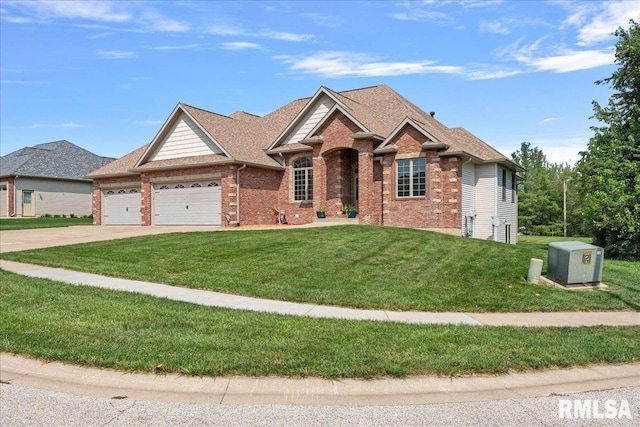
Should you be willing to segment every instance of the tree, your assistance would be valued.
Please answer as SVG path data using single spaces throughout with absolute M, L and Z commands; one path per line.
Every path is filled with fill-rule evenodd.
M 553 182 L 558 179 L 542 151 L 537 147 L 531 148 L 530 142 L 523 142 L 520 149 L 512 154 L 512 160 L 527 170 L 521 174 L 523 180 L 518 185 L 518 220 L 519 226 L 524 228 L 525 234 L 546 235 L 562 235 L 562 193 L 558 196 L 549 190 L 555 187 Z
M 606 107 L 602 107 L 594 101 L 594 118 L 603 123 L 601 127 L 591 127 L 595 134 L 590 140 L 586 151 L 581 153 L 581 158 L 577 165 L 582 187 L 584 225 L 594 239 L 594 243 L 605 248 L 606 256 L 619 259 L 640 260 L 640 61 L 640 25 L 631 19 L 629 31 L 620 28 L 613 34 L 619 38 L 616 46 L 615 61 L 619 68 L 609 77 L 596 82 L 596 84 L 610 84 L 614 91 Z

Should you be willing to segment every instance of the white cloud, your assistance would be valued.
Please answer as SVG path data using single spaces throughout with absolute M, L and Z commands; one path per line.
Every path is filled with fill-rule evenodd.
M 185 32 L 191 29 L 189 25 L 173 19 L 164 17 L 164 16 L 152 10 L 147 10 L 142 15 L 138 21 L 143 24 L 147 31 L 156 32 Z
M 499 66 L 473 65 L 465 68 L 461 74 L 471 80 L 482 80 L 497 79 L 509 77 L 523 73 L 522 70 L 504 68 Z
M 593 68 L 605 65 L 613 64 L 615 58 L 612 48 L 596 50 L 580 50 L 570 49 L 563 47 L 547 47 L 542 45 L 548 38 L 543 37 L 528 45 L 520 46 L 522 39 L 518 40 L 510 45 L 496 52 L 496 56 L 514 60 L 529 67 L 531 71 L 541 72 L 546 71 L 561 73 L 569 72 Z M 542 50 L 546 54 L 541 54 Z
M 3 20 L 15 23 L 45 23 L 57 19 L 62 19 L 86 21 L 94 21 L 116 25 L 130 24 L 128 28 L 117 26 L 107 29 L 113 31 L 162 32 L 185 32 L 191 29 L 189 25 L 174 19 L 166 17 L 153 9 L 146 7 L 146 3 L 96 0 L 36 0 L 32 1 L 11 2 L 11 13 L 15 14 L 22 13 L 23 16 L 6 16 L 3 12 Z M 92 28 L 85 23 L 77 22 L 77 26 L 85 28 Z
M 32 8 L 40 17 L 51 18 L 82 19 L 116 23 L 120 23 L 128 21 L 132 18 L 131 14 L 123 7 L 124 3 L 87 0 L 69 1 L 59 1 L 41 1 L 23 2 L 20 6 Z
M 310 34 L 292 33 L 287 32 L 269 31 L 249 32 L 235 26 L 229 25 L 215 25 L 208 28 L 205 32 L 209 34 L 223 36 L 239 36 L 271 39 L 295 42 L 300 42 L 309 40 L 316 37 Z
M 228 36 L 243 35 L 244 33 L 238 28 L 234 26 L 228 25 L 215 25 L 208 28 L 205 32 L 214 35 Z
M 357 53 L 329 51 L 311 55 L 303 58 L 283 58 L 285 63 L 289 64 L 290 70 L 302 72 L 306 74 L 316 74 L 326 77 L 334 78 L 347 77 L 367 77 L 433 73 L 448 73 L 459 74 L 463 71 L 461 67 L 435 65 L 435 61 L 401 62 L 384 62 L 365 54 Z
M 552 56 L 534 58 L 528 61 L 528 64 L 534 67 L 538 71 L 550 71 L 559 73 L 563 73 L 593 68 L 605 65 L 609 65 L 614 63 L 615 56 L 612 50 L 607 51 L 595 50 L 580 51 L 570 50 L 564 50 L 561 54 Z
M 62 128 L 77 128 L 82 127 L 81 125 L 74 121 L 70 121 L 68 122 L 64 122 L 59 124 L 58 126 Z
M 593 9 L 580 9 L 576 12 L 577 16 L 571 16 L 566 22 L 581 26 L 578 33 L 578 45 L 585 46 L 590 46 L 602 42 L 610 41 L 613 38 L 612 33 L 619 27 L 628 28 L 629 20 L 634 19 L 638 20 L 640 16 L 640 2 L 636 1 L 631 1 L 613 2 L 603 2 L 602 10 L 598 10 L 588 23 L 584 24 L 587 19 L 585 16 L 590 12 L 593 13 Z
M 258 44 L 249 42 L 228 42 L 226 43 L 221 43 L 220 45 L 223 49 L 228 50 L 240 50 L 255 49 L 259 49 L 262 47 Z
M 431 21 L 440 24 L 450 24 L 454 22 L 454 19 L 442 12 L 426 8 L 424 6 L 420 7 L 416 7 L 411 3 L 406 6 L 408 10 L 404 12 L 394 13 L 391 16 L 395 19 L 405 21 Z
M 510 29 L 507 25 L 507 22 L 503 21 L 498 21 L 490 22 L 483 20 L 480 23 L 480 31 L 484 33 L 497 34 L 506 35 L 510 33 Z
M 268 38 L 278 40 L 297 42 L 300 42 L 312 39 L 315 36 L 308 34 L 302 34 L 283 32 L 259 32 L 261 33 L 249 34 L 247 35 L 252 35 L 256 37 L 263 38 Z
M 205 45 L 199 44 L 188 44 L 190 45 L 186 45 L 164 46 L 160 46 L 152 47 L 153 50 L 188 50 L 201 48 Z
M 99 54 L 100 55 L 105 58 L 112 59 L 126 59 L 135 57 L 135 52 L 127 51 L 100 51 Z
M 558 118 L 556 117 L 549 117 L 544 119 L 539 122 L 540 125 L 544 125 L 551 122 L 558 120 Z

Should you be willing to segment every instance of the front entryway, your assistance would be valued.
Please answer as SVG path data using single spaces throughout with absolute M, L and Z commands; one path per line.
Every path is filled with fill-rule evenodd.
M 338 149 L 323 154 L 324 161 L 326 170 L 332 172 L 326 174 L 324 187 L 326 190 L 321 204 L 327 208 L 327 216 L 341 216 L 341 210 L 347 206 L 358 207 L 359 195 L 358 153 L 355 149 Z

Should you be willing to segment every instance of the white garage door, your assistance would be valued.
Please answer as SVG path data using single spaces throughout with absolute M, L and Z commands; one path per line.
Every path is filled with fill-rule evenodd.
M 8 196 L 7 185 L 3 184 L 4 185 L 0 185 L 0 217 L 8 217 Z
M 154 225 L 221 225 L 221 188 L 219 182 L 215 181 L 208 182 L 160 184 L 154 184 Z
M 103 194 L 104 208 L 104 213 L 103 224 L 108 225 L 141 225 L 141 196 L 139 190 L 134 188 L 126 189 L 104 190 Z

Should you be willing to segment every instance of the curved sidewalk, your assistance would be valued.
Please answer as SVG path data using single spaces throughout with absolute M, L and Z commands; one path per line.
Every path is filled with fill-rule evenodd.
M 365 310 L 263 299 L 140 281 L 121 279 L 43 266 L 0 260 L 0 268 L 22 275 L 48 279 L 72 284 L 93 286 L 107 289 L 131 292 L 207 306 L 313 317 L 364 320 L 391 321 L 418 324 L 460 324 L 496 326 L 528 326 L 535 327 L 568 326 L 572 327 L 601 325 L 612 326 L 640 326 L 640 312 L 560 312 L 538 313 L 468 313 L 446 312 L 400 312 L 381 310 Z

